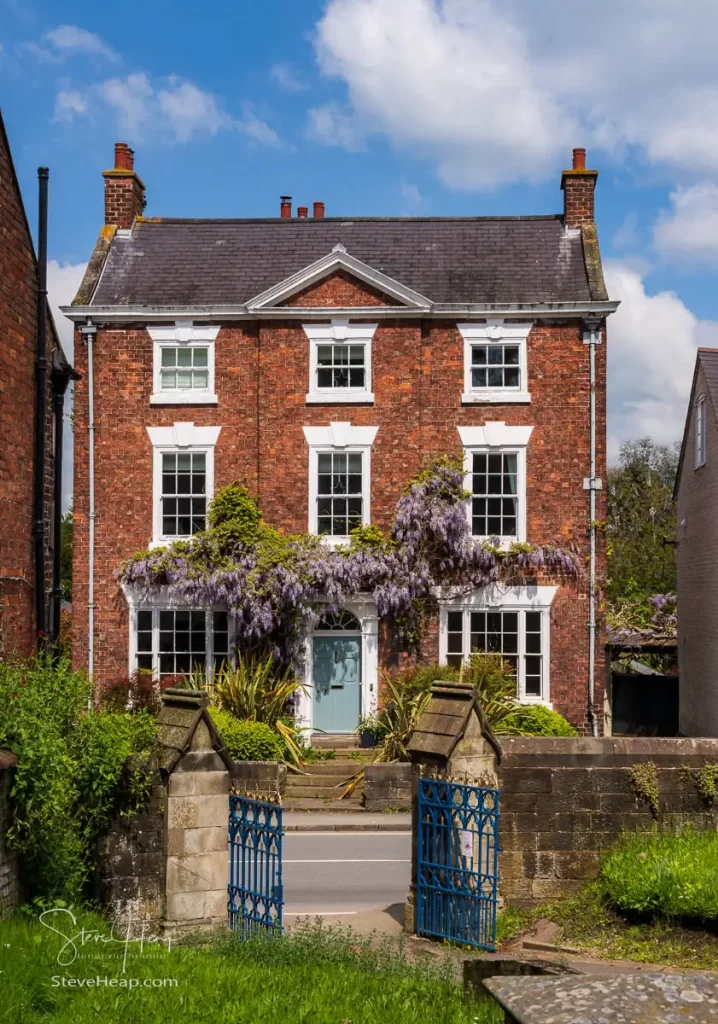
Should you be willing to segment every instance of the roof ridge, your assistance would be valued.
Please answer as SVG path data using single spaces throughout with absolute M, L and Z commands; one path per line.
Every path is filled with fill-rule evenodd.
M 318 225 L 329 223 L 344 225 L 354 223 L 443 223 L 510 222 L 563 221 L 561 213 L 540 215 L 445 216 L 427 217 L 369 216 L 347 216 L 315 218 L 290 218 L 272 217 L 236 218 L 138 217 L 138 223 L 143 225 L 180 224 L 247 224 Z

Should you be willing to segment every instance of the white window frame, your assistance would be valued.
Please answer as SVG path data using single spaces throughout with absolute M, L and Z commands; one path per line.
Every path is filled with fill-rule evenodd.
M 217 404 L 218 398 L 215 392 L 215 343 L 220 327 L 216 325 L 195 324 L 190 320 L 177 320 L 174 325 L 147 328 L 153 342 L 153 392 L 150 398 L 150 405 Z M 166 348 L 207 348 L 208 354 L 207 359 L 208 385 L 206 390 L 163 390 L 161 371 L 162 350 Z
M 177 540 L 190 539 L 192 535 L 185 537 L 171 536 L 167 537 L 162 534 L 162 458 L 163 454 L 194 453 L 205 453 L 206 497 L 207 511 L 214 492 L 214 450 L 222 427 L 195 426 L 193 422 L 177 422 L 171 427 L 146 427 L 153 449 L 153 532 L 150 548 L 167 545 Z
M 707 411 L 705 394 L 697 398 L 695 409 L 695 469 L 705 466 L 707 459 Z
M 465 489 L 473 495 L 473 454 L 478 453 L 501 453 L 517 455 L 517 497 L 518 501 L 517 524 L 517 536 L 500 537 L 503 548 L 515 542 L 525 542 L 527 538 L 527 510 L 526 506 L 527 474 L 527 447 L 534 426 L 508 426 L 502 421 L 487 423 L 479 427 L 458 427 L 464 454 Z M 467 512 L 470 528 L 472 527 L 472 498 L 467 500 Z M 472 534 L 476 540 L 485 540 L 485 536 Z
M 443 665 L 447 664 L 448 624 L 448 612 L 459 611 L 463 614 L 463 635 L 462 648 L 464 656 L 468 660 L 470 639 L 470 612 L 515 612 L 519 614 L 517 693 L 518 700 L 524 704 L 541 704 L 552 708 L 550 697 L 550 643 L 551 605 L 558 590 L 558 586 L 537 585 L 518 587 L 505 587 L 499 584 L 494 584 L 455 599 L 442 601 L 440 605 L 439 624 L 439 662 Z M 525 612 L 541 612 L 541 635 L 543 666 L 541 696 L 527 695 L 525 691 Z
M 155 682 L 160 679 L 159 666 L 159 612 L 164 611 L 205 611 L 205 624 L 206 668 L 209 672 L 213 666 L 214 652 L 213 648 L 214 636 L 212 615 L 216 612 L 228 611 L 223 605 L 202 609 L 193 608 L 185 603 L 171 601 L 168 596 L 166 587 L 160 588 L 157 593 L 152 595 L 140 594 L 130 587 L 123 587 L 129 610 L 129 637 L 128 666 L 130 678 L 138 672 L 137 628 L 137 619 L 139 611 L 152 611 L 152 678 Z M 236 630 L 233 615 L 228 615 L 228 644 L 230 661 L 234 664 L 236 644 Z
M 533 323 L 507 323 L 502 319 L 489 319 L 484 323 L 458 323 L 457 327 L 464 341 L 464 390 L 461 397 L 464 404 L 493 403 L 497 404 L 516 403 L 530 403 L 531 395 L 528 390 L 528 376 L 527 339 Z M 472 381 L 472 346 L 477 345 L 491 346 L 493 344 L 517 344 L 519 348 L 519 368 L 520 382 L 518 388 L 488 387 L 474 388 Z
M 378 431 L 378 427 L 353 426 L 347 422 L 333 422 L 327 427 L 303 427 L 304 433 L 309 449 L 309 486 L 308 531 L 316 535 L 318 531 L 317 493 L 318 489 L 318 455 L 325 452 L 358 453 L 362 454 L 362 525 L 368 525 L 371 521 L 371 447 Z M 331 546 L 349 543 L 350 536 L 334 536 L 322 535 L 322 540 Z
M 309 340 L 309 386 L 306 400 L 306 404 L 338 404 L 343 403 L 374 404 L 374 395 L 371 389 L 372 372 L 372 340 L 378 324 L 352 323 L 345 319 L 332 319 L 331 324 L 311 323 L 302 325 Z M 319 345 L 363 345 L 365 353 L 364 380 L 364 388 L 344 388 L 338 387 L 320 388 L 317 383 L 317 354 Z

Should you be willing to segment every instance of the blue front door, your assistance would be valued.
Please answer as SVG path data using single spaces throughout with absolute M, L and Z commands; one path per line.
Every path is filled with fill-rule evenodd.
M 358 724 L 361 707 L 361 636 L 334 635 L 330 636 L 314 635 L 313 640 L 313 729 L 329 733 L 349 733 L 354 731 Z

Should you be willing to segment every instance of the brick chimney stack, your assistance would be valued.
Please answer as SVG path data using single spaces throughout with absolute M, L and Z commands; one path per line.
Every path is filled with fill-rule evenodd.
M 115 152 L 114 169 L 103 171 L 105 182 L 105 224 L 114 225 L 119 229 L 131 229 L 136 218 L 141 215 L 145 206 L 145 186 L 134 170 L 134 153 L 126 143 L 115 143 Z
M 564 192 L 564 219 L 565 227 L 575 229 L 594 222 L 594 196 L 598 170 L 586 170 L 586 149 L 576 147 L 573 151 L 573 168 L 562 173 L 561 187 Z

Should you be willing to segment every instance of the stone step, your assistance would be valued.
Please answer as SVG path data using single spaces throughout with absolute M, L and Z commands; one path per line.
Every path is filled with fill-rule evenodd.
M 310 739 L 312 747 L 327 749 L 361 749 L 359 746 L 356 733 L 340 734 L 312 733 Z
M 301 771 L 307 774 L 305 776 L 337 776 L 348 777 L 356 773 L 364 766 L 364 762 L 356 761 L 337 761 L 320 762 L 315 764 L 306 764 L 301 766 Z M 288 773 L 287 779 L 301 776 Z
M 293 792 L 297 789 L 305 789 L 344 788 L 351 780 L 351 776 L 342 775 L 332 776 L 326 775 L 305 777 L 299 776 L 295 776 L 290 780 L 288 777 L 285 787 L 286 792 Z
M 284 794 L 286 799 L 311 798 L 334 800 L 339 800 L 347 786 L 341 784 L 336 786 L 332 785 L 308 785 L 304 786 L 300 785 L 287 786 Z
M 286 796 L 282 805 L 284 810 L 291 811 L 328 811 L 335 813 L 364 811 L 361 799 L 353 797 L 340 800 L 328 800 L 308 798 L 290 798 Z

